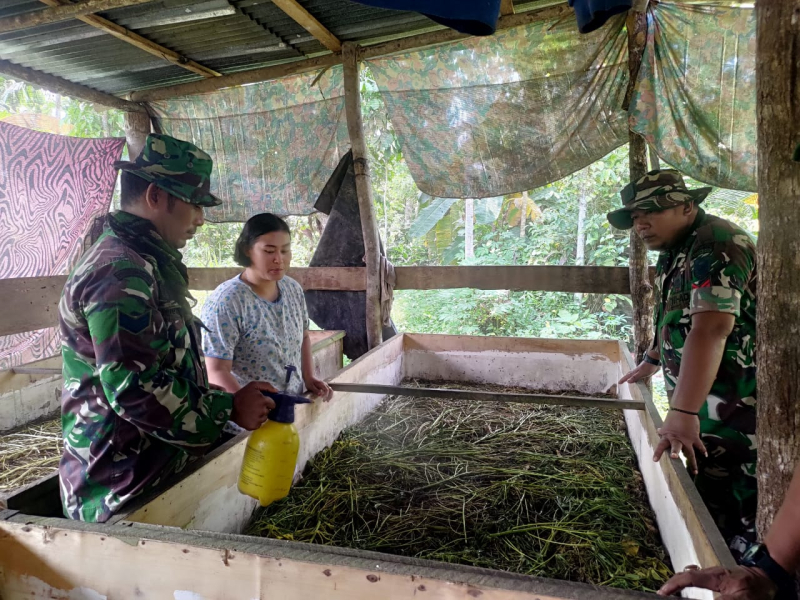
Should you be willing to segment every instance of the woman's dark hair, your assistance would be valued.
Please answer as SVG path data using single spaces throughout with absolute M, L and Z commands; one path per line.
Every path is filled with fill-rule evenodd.
M 278 231 L 282 231 L 291 234 L 288 224 L 283 219 L 271 213 L 261 213 L 250 218 L 245 224 L 236 242 L 234 252 L 234 259 L 236 263 L 243 267 L 250 267 L 251 261 L 247 254 L 259 237 L 263 235 Z

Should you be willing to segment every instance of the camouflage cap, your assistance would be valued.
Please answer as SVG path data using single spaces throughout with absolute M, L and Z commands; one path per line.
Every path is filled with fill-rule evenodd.
M 688 190 L 680 172 L 673 169 L 651 170 L 645 176 L 626 186 L 620 191 L 623 208 L 607 213 L 607 218 L 611 225 L 618 229 L 625 230 L 632 228 L 633 224 L 631 214 L 632 210 L 662 211 L 692 201 L 698 204 L 702 202 L 713 188 L 705 187 L 692 190 Z
M 140 155 L 133 161 L 120 161 L 115 163 L 115 168 L 129 172 L 154 184 L 161 189 L 189 203 L 205 207 L 218 206 L 223 202 L 210 193 L 210 179 L 212 167 L 212 159 L 208 154 L 193 144 L 162 134 L 149 134 Z

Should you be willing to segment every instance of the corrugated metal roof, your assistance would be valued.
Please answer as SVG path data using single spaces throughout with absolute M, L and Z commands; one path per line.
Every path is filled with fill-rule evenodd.
M 281 63 L 327 52 L 325 47 L 270 0 L 161 0 L 106 12 L 101 16 L 206 67 L 224 74 Z M 198 80 L 200 76 L 115 38 L 107 33 L 77 20 L 69 20 L 17 31 L 0 34 L 0 57 L 22 66 L 58 76 L 102 91 L 118 94 Z M 301 4 L 341 41 L 367 42 L 371 40 L 402 37 L 437 26 L 425 16 L 415 13 L 375 8 L 345 0 L 300 0 Z M 3 0 L 0 4 L 0 18 L 48 9 L 40 0 Z

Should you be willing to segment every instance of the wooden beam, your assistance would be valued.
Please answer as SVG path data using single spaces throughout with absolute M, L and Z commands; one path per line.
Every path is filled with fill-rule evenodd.
M 500 15 L 504 16 L 509 15 L 513 15 L 515 12 L 513 4 L 513 0 L 501 0 Z
M 382 343 L 380 248 L 380 243 L 368 165 L 368 154 L 363 129 L 360 90 L 358 45 L 348 42 L 343 45 L 343 76 L 347 127 L 352 149 L 357 194 L 365 251 L 365 258 L 367 277 L 366 302 L 366 329 L 369 349 L 374 348 Z
M 292 268 L 288 271 L 288 275 L 299 282 L 304 290 L 351 291 L 362 291 L 366 289 L 366 272 L 364 268 L 352 267 L 309 267 L 305 268 Z M 189 268 L 190 290 L 213 290 L 221 283 L 242 273 L 242 268 L 236 267 L 232 268 Z
M 54 4 L 52 8 L 0 19 L 0 33 L 20 30 L 63 21 L 95 13 L 141 4 L 153 2 L 155 0 L 85 0 L 74 4 Z
M 797 340 L 800 329 L 800 273 L 797 268 L 800 250 L 800 165 L 791 159 L 800 139 L 800 29 L 798 23 L 800 0 L 784 0 L 780 2 L 756 1 L 756 40 L 759 224 L 757 251 L 758 293 L 756 338 L 758 407 L 757 431 L 758 457 L 757 469 L 759 502 L 757 524 L 760 536 L 765 534 L 783 501 L 795 466 L 800 464 L 800 404 L 797 399 L 800 388 L 800 345 Z
M 342 64 L 342 56 L 335 54 L 328 55 L 245 71 L 213 79 L 135 92 L 129 96 L 132 101 L 148 102 L 183 96 L 212 92 L 223 88 L 272 80 L 287 76 L 309 72 Z M 429 33 L 407 37 L 361 48 L 361 58 L 366 60 L 470 37 L 449 28 Z M 501 17 L 498 22 L 498 30 L 506 29 L 537 22 L 561 18 L 573 11 L 565 4 Z
M 463 266 L 461 267 L 395 267 L 396 281 L 395 289 L 446 289 L 467 288 L 489 290 L 519 290 L 583 293 L 630 294 L 629 274 L 627 268 L 621 267 L 547 266 Z
M 396 267 L 396 289 L 419 289 L 423 290 L 467 288 L 490 290 L 520 290 L 577 293 L 630 294 L 628 269 L 624 267 L 558 266 L 463 266 L 459 267 Z M 3 316 L 0 320 L 0 336 L 52 327 L 57 324 L 57 304 L 67 277 L 63 276 L 0 279 L 0 296 L 4 299 Z M 290 269 L 288 274 L 299 282 L 305 290 L 354 291 L 366 291 L 366 269 L 362 267 L 315 267 Z M 241 268 L 189 268 L 190 290 L 213 290 L 221 283 L 241 272 Z M 651 282 L 654 275 L 652 267 L 648 273 Z
M 84 15 L 76 18 L 87 24 L 108 33 L 120 40 L 151 54 L 164 59 L 176 65 L 207 78 L 221 77 L 221 74 L 189 59 L 170 49 L 146 38 L 111 21 L 95 15 Z M 58 7 L 67 5 L 67 0 L 39 0 L 51 7 Z
M 340 40 L 323 25 L 317 19 L 295 0 L 273 0 L 273 3 L 307 31 L 316 39 L 322 43 L 327 49 L 335 53 L 341 52 L 342 48 Z
M 474 402 L 515 403 L 598 408 L 617 410 L 627 409 L 636 410 L 644 410 L 645 404 L 643 400 L 625 399 L 618 399 L 599 397 L 517 393 L 505 393 L 455 389 L 415 387 L 356 383 L 358 384 L 329 382 L 331 389 L 338 392 L 345 392 L 367 394 L 399 395 L 425 399 L 467 400 Z
M 11 78 L 46 90 L 58 94 L 65 95 L 99 105 L 128 112 L 144 112 L 144 108 L 141 104 L 135 103 L 104 92 L 99 91 L 89 87 L 74 83 L 62 78 L 15 64 L 7 60 L 0 59 L 0 73 Z
M 647 250 L 642 240 L 632 228 L 630 235 L 630 257 L 629 261 L 630 279 L 630 290 L 633 306 L 634 347 L 637 363 L 641 361 L 644 355 L 651 346 L 653 341 L 652 315 L 653 311 L 653 287 L 648 274 L 649 270 Z M 627 20 L 629 63 L 629 84 L 626 92 L 623 110 L 627 110 L 633 95 L 647 38 L 647 21 L 645 12 L 629 11 Z M 631 182 L 645 176 L 647 169 L 647 151 L 645 139 L 638 134 L 629 130 L 629 172 Z

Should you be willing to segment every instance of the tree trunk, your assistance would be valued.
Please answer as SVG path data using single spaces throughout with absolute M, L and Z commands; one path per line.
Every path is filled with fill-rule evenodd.
M 634 348 L 637 363 L 641 361 L 644 354 L 652 344 L 653 338 L 652 320 L 653 314 L 653 290 L 649 278 L 649 268 L 646 247 L 637 234 L 631 229 L 630 238 L 630 251 L 629 268 L 631 292 L 633 308 Z M 627 20 L 630 80 L 625 100 L 625 110 L 629 105 L 639 70 L 646 41 L 647 22 L 645 13 L 632 10 L 628 13 Z M 632 181 L 643 177 L 647 172 L 647 155 L 645 139 L 631 131 L 629 135 L 629 165 L 630 177 Z
M 578 216 L 576 248 L 576 259 L 575 264 L 579 266 L 585 265 L 585 225 L 587 205 L 588 201 L 587 194 L 587 187 L 588 171 L 583 176 L 580 191 Z M 575 293 L 575 301 L 579 304 L 582 300 L 582 293 Z
M 760 534 L 765 533 L 782 501 L 800 454 L 800 402 L 800 256 L 800 164 L 792 162 L 792 152 L 800 140 L 800 30 L 797 21 L 800 10 L 800 0 L 764 0 L 756 3 L 757 27 L 756 71 L 757 83 L 759 218 L 758 260 L 757 359 L 758 418 L 757 422 L 759 505 L 757 524 Z
M 387 201 L 388 191 L 388 164 L 384 164 L 384 178 L 383 201 L 384 225 L 384 237 L 383 241 L 384 245 L 384 250 L 387 256 L 388 255 L 389 249 L 389 240 L 388 217 L 388 205 Z
M 403 231 L 408 231 L 415 217 L 415 211 L 414 206 L 416 202 L 412 196 L 406 196 L 404 200 L 404 217 L 403 221 L 404 225 Z
M 61 134 L 61 117 L 62 101 L 62 97 L 59 93 L 56 97 L 55 115 L 57 123 L 56 126 L 56 134 Z
M 128 154 L 129 160 L 134 160 L 140 153 L 144 145 L 147 136 L 151 130 L 151 122 L 148 113 L 130 112 L 124 113 L 124 127 L 127 145 Z
M 474 258 L 474 199 L 468 197 L 465 202 L 465 258 Z

